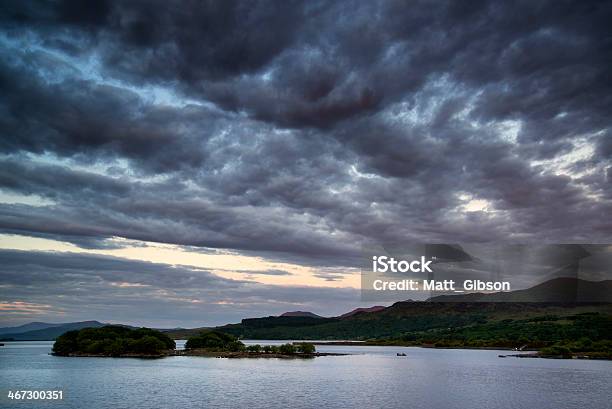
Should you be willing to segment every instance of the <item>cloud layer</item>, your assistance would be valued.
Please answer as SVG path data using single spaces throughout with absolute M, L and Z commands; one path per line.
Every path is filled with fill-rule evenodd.
M 609 242 L 612 237 L 612 149 L 610 60 L 612 8 L 611 2 L 409 2 L 198 2 L 82 2 L 9 1 L 0 6 L 0 132 L 0 190 L 21 199 L 0 201 L 0 231 L 70 241 L 85 248 L 104 247 L 110 237 L 233 250 L 306 265 L 337 269 L 356 266 L 361 246 L 389 242 L 467 242 L 471 241 L 556 242 Z M 323 272 L 318 275 L 333 280 L 336 275 Z

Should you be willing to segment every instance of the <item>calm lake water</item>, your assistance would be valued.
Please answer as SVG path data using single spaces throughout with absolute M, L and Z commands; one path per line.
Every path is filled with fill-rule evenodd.
M 610 408 L 612 399 L 612 361 L 603 361 L 497 358 L 500 351 L 423 349 L 419 348 L 349 346 L 318 346 L 318 351 L 351 353 L 356 355 L 308 359 L 224 359 L 197 357 L 172 357 L 154 360 L 110 358 L 70 358 L 49 356 L 52 342 L 5 343 L 0 349 L 0 407 L 5 408 L 232 408 L 377 408 L 498 408 L 553 409 L 574 408 L 587 409 Z M 8 390 L 62 390 L 64 399 L 60 401 L 8 401 Z M 408 357 L 397 357 L 396 352 L 405 352 Z M 261 344 L 273 342 L 256 341 Z

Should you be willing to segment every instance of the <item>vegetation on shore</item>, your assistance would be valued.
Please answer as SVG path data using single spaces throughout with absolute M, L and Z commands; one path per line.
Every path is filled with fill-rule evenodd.
M 199 334 L 188 339 L 185 345 L 185 349 L 205 349 L 211 351 L 222 351 L 237 352 L 245 349 L 245 345 L 234 336 L 218 331 L 204 331 Z
M 612 359 L 612 340 L 605 340 L 594 342 L 591 339 L 584 337 L 577 341 L 565 341 L 559 342 L 551 346 L 543 348 L 538 351 L 538 355 L 542 357 L 552 357 L 571 358 L 576 356 L 579 357 L 587 357 L 597 359 Z
M 217 329 L 223 332 L 248 339 L 321 339 L 326 340 L 349 339 L 365 341 L 371 345 L 423 346 L 445 348 L 494 348 L 536 350 L 543 350 L 543 356 L 568 355 L 555 350 L 548 350 L 544 348 L 567 348 L 572 355 L 586 355 L 594 357 L 612 357 L 612 304 L 504 303 L 439 303 L 400 302 L 382 311 L 342 318 L 271 317 L 243 320 L 240 324 L 226 325 Z
M 218 353 L 224 352 L 235 353 L 242 353 L 256 355 L 283 355 L 287 356 L 292 355 L 310 355 L 315 354 L 316 350 L 314 345 L 310 343 L 298 343 L 294 344 L 288 343 L 279 346 L 273 345 L 252 345 L 246 346 L 234 336 L 218 331 L 203 331 L 197 335 L 189 338 L 184 346 L 187 351 L 200 350 L 206 354 L 213 352 Z
M 364 341 L 366 345 L 422 346 L 444 348 L 496 348 L 540 351 L 538 356 L 551 357 L 575 357 L 612 358 L 612 304 L 504 303 L 484 303 L 400 302 L 381 311 L 353 315 L 343 318 L 317 318 L 297 316 L 269 317 L 243 320 L 240 324 L 227 325 L 213 330 L 181 330 L 182 335 L 190 331 L 185 351 L 181 351 L 179 355 L 232 356 L 307 356 L 324 355 L 315 352 L 312 344 L 286 344 L 282 346 L 245 345 L 238 339 L 318 339 L 327 340 L 350 339 Z M 147 329 L 132 330 L 116 326 L 66 332 L 57 341 L 53 351 L 59 355 L 79 355 L 127 356 L 134 354 L 160 355 L 175 348 L 169 331 L 164 333 Z
M 549 347 L 556 345 L 563 345 L 574 351 L 595 351 L 602 352 L 609 351 L 612 343 L 612 315 L 602 314 L 594 312 L 562 316 L 556 315 L 537 316 L 522 319 L 518 318 L 509 318 L 491 321 L 483 320 L 468 325 L 456 327 L 438 328 L 410 332 L 398 337 L 386 338 L 387 342 L 402 345 L 427 345 L 439 347 L 491 347 L 537 349 Z
M 493 338 L 518 340 L 522 332 L 528 338 L 537 335 L 539 340 L 556 342 L 564 337 L 557 337 L 569 329 L 566 324 L 578 323 L 578 331 L 598 332 L 592 336 L 586 335 L 593 339 L 605 339 L 605 334 L 601 333 L 601 327 L 612 315 L 612 304 L 581 305 L 577 304 L 511 303 L 450 303 L 400 302 L 382 311 L 356 315 L 346 318 L 330 318 L 316 319 L 304 317 L 272 317 L 245 319 L 239 324 L 230 324 L 215 329 L 219 331 L 246 339 L 360 340 L 364 341 L 371 340 L 400 339 L 406 335 L 421 335 L 425 334 L 441 336 L 438 332 L 450 329 L 459 338 L 489 339 Z M 587 313 L 597 315 L 602 319 L 588 321 L 582 320 L 576 321 L 572 317 Z M 181 335 L 194 335 L 202 330 L 192 330 L 192 334 L 185 334 L 186 330 L 182 330 Z M 549 327 L 550 332 L 541 331 L 536 335 L 540 327 Z M 575 335 L 571 337 L 576 340 L 585 335 Z M 486 333 L 491 330 L 495 333 L 493 337 Z
M 471 325 L 472 326 L 425 331 L 406 334 L 402 337 L 380 340 L 377 344 L 408 345 L 418 345 L 442 348 L 505 348 L 525 350 L 539 350 L 538 355 L 544 357 L 555 357 L 570 358 L 574 356 L 585 356 L 593 358 L 612 359 L 612 316 L 595 313 L 588 313 L 561 317 L 554 315 L 537 317 L 525 319 L 506 319 L 501 321 Z
M 105 326 L 98 328 L 91 328 L 69 331 L 58 337 L 53 346 L 53 354 L 63 356 L 108 356 L 112 357 L 127 356 L 163 356 L 176 347 L 174 340 L 162 332 L 146 328 L 132 329 L 120 326 Z

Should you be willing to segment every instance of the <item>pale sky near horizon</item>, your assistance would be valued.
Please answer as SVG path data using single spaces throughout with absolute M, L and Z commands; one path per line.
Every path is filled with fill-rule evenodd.
M 245 279 L 245 276 L 264 284 L 289 285 L 360 288 L 360 270 L 355 268 L 345 268 L 353 274 L 344 274 L 341 279 L 330 281 L 314 276 L 318 269 L 294 264 L 277 262 L 260 257 L 242 255 L 229 251 L 218 251 L 218 254 L 208 254 L 196 251 L 180 246 L 150 242 L 138 242 L 114 238 L 115 241 L 122 243 L 123 247 L 114 249 L 84 249 L 67 242 L 19 235 L 0 234 L 0 249 L 8 249 L 28 251 L 42 251 L 72 253 L 82 253 L 104 255 L 148 262 L 189 266 L 205 269 L 219 276 L 231 279 Z M 285 271 L 291 274 L 285 275 L 275 275 L 265 274 L 271 270 Z M 134 245 L 130 246 L 131 241 Z

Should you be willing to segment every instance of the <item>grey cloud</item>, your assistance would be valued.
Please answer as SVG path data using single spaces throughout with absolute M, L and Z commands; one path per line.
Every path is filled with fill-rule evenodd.
M 154 326 L 173 325 L 193 326 L 218 325 L 236 321 L 249 316 L 276 315 L 296 307 L 310 309 L 322 314 L 338 314 L 351 309 L 359 302 L 359 290 L 343 289 L 263 285 L 242 280 L 232 280 L 219 277 L 203 269 L 187 266 L 177 266 L 86 254 L 49 252 L 31 252 L 11 250 L 0 250 L 2 286 L 2 302 L 16 302 L 21 301 L 50 306 L 48 315 L 31 317 L 37 319 L 57 319 L 57 310 L 62 313 L 62 319 L 90 319 L 111 320 L 123 322 L 128 318 L 133 324 Z M 5 316 L 2 321 L 10 322 L 14 317 Z
M 0 81 L 5 91 L 4 100 L 1 104 L 4 114 L 1 121 L 5 136 L 0 144 L 0 151 L 7 153 L 18 151 L 25 151 L 39 154 L 50 153 L 81 159 L 85 163 L 106 159 L 112 159 L 117 156 L 129 158 L 145 170 L 156 173 L 173 171 L 185 167 L 191 168 L 202 164 L 206 157 L 204 149 L 197 147 L 217 131 L 215 122 L 221 122 L 226 118 L 212 115 L 204 109 L 185 107 L 177 117 L 177 111 L 144 104 L 134 92 L 112 86 L 95 84 L 89 81 L 75 80 L 66 80 L 58 84 L 50 84 L 41 78 L 35 70 L 28 71 L 18 67 L 0 66 Z
M 102 246 L 109 236 L 240 251 L 320 267 L 355 267 L 362 244 L 399 241 L 610 241 L 612 228 L 605 218 L 612 210 L 612 195 L 609 182 L 611 85 L 609 73 L 611 3 L 541 2 L 422 2 L 355 2 L 241 2 L 167 3 L 100 2 L 88 10 L 69 2 L 8 2 L 3 5 L 0 80 L 5 96 L 0 103 L 1 149 L 0 186 L 9 192 L 35 194 L 54 200 L 52 207 L 0 204 L 0 230 L 63 237 L 82 246 Z M 485 201 L 490 212 L 466 210 L 470 199 Z M 92 163 L 104 169 L 101 175 L 69 167 Z M 157 87 L 168 92 L 161 100 L 143 95 Z M 40 164 L 40 154 L 57 158 L 57 166 Z M 26 37 L 36 46 L 20 50 L 16 45 Z
M 339 274 L 321 273 L 315 273 L 314 275 L 315 277 L 323 279 L 327 281 L 337 281 L 343 279 L 343 276 Z
M 260 275 L 279 276 L 283 276 L 292 275 L 292 273 L 282 270 L 274 269 L 271 269 L 267 270 L 237 270 L 236 272 L 243 274 L 252 275 Z

